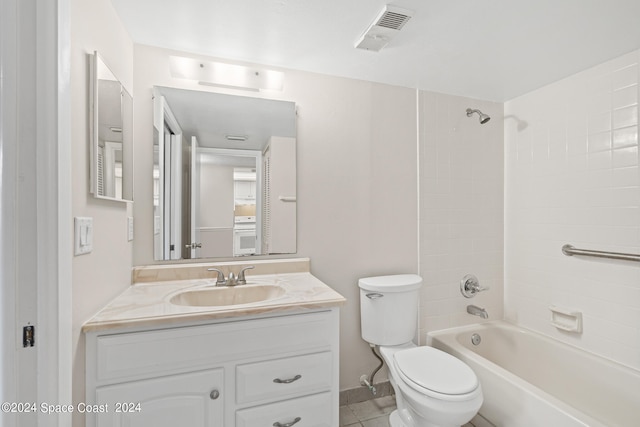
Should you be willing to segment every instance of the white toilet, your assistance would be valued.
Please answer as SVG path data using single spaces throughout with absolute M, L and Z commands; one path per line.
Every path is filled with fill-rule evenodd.
M 390 416 L 390 426 L 395 427 L 458 427 L 470 421 L 478 411 L 483 400 L 480 384 L 474 372 L 463 362 L 447 353 L 431 347 L 418 347 L 412 341 L 416 332 L 419 289 L 422 284 L 422 277 L 412 274 L 397 275 L 363 278 L 359 280 L 361 311 L 361 326 L 363 339 L 373 345 L 377 345 L 390 373 L 390 381 L 395 391 L 397 408 Z

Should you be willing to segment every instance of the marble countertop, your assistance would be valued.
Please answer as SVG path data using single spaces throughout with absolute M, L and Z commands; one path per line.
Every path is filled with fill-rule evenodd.
M 197 279 L 138 283 L 131 286 L 83 325 L 83 333 L 133 327 L 152 327 L 167 326 L 183 323 L 286 312 L 303 309 L 314 309 L 341 306 L 345 302 L 345 298 L 308 272 L 256 275 L 247 275 L 247 284 L 240 287 L 251 287 L 252 283 L 277 285 L 284 289 L 284 295 L 275 299 L 239 305 L 197 307 L 177 305 L 169 302 L 173 296 L 184 291 L 210 288 L 215 286 L 215 279 Z

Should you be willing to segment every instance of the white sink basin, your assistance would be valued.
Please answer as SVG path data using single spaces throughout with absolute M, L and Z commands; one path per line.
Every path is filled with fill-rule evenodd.
M 202 289 L 185 291 L 175 295 L 169 300 L 172 304 L 184 306 L 188 306 L 207 307 L 241 305 L 271 300 L 281 297 L 285 294 L 285 289 L 277 285 L 242 285 L 233 287 L 209 287 Z

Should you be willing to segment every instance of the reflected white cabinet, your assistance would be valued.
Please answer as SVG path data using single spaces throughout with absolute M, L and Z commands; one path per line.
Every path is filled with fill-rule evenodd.
M 329 427 L 338 425 L 338 370 L 339 312 L 336 308 L 265 317 L 223 319 L 209 323 L 176 327 L 118 331 L 113 329 L 86 333 L 87 369 L 87 384 L 86 403 L 93 405 L 108 405 L 108 412 L 86 415 L 87 427 L 154 426 L 176 426 L 241 427 L 287 425 L 297 420 L 296 427 Z
M 255 201 L 256 197 L 256 181 L 244 180 L 234 180 L 234 197 L 237 203 L 243 201 Z

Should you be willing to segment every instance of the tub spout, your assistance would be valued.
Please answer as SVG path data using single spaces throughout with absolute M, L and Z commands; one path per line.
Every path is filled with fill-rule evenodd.
M 474 305 L 470 305 L 468 306 L 467 307 L 467 313 L 474 315 L 479 316 L 484 319 L 488 319 L 488 314 L 484 308 L 481 308 Z

